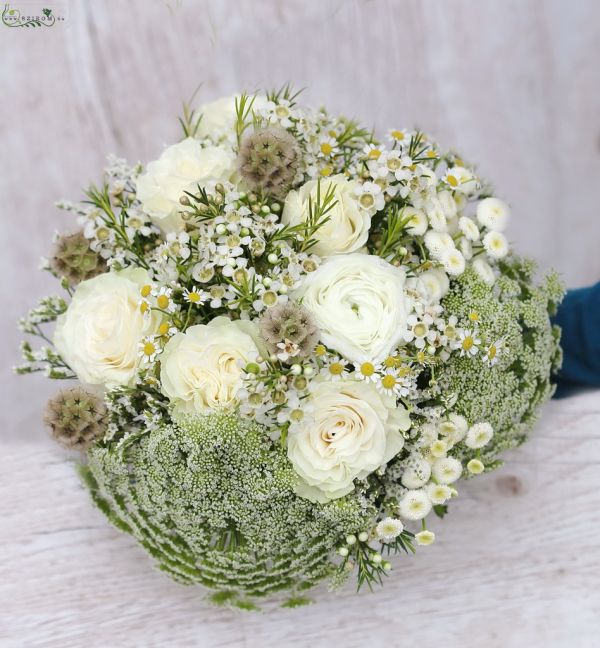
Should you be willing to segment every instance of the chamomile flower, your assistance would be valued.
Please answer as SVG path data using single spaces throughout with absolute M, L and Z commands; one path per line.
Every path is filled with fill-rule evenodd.
M 141 360 L 141 364 L 153 364 L 158 355 L 162 352 L 162 348 L 156 340 L 155 336 L 145 336 L 140 342 L 138 356 Z
M 176 309 L 176 305 L 172 298 L 172 289 L 162 285 L 158 291 L 154 290 L 153 289 L 152 293 L 155 298 L 156 307 L 168 313 L 173 313 Z
M 329 136 L 320 140 L 319 145 L 319 150 L 320 154 L 326 157 L 333 157 L 339 152 L 338 141 L 333 137 Z
M 506 350 L 506 346 L 504 340 L 500 339 L 489 345 L 485 350 L 482 356 L 483 363 L 491 367 L 498 362 L 500 357 Z
M 490 231 L 483 237 L 483 245 L 487 252 L 492 258 L 497 259 L 503 258 L 507 255 L 509 248 L 508 242 L 505 236 L 501 232 L 495 231 Z
M 321 375 L 327 376 L 330 380 L 337 381 L 343 378 L 347 375 L 347 361 L 337 356 L 333 356 L 328 358 L 325 365 L 321 371 Z
M 394 143 L 402 144 L 406 143 L 410 141 L 410 137 L 409 133 L 405 130 L 399 129 L 392 129 L 388 131 L 387 135 L 390 141 Z
M 447 170 L 442 180 L 446 182 L 450 190 L 466 194 L 471 194 L 475 192 L 478 187 L 478 183 L 477 179 L 471 171 L 461 166 L 453 166 Z
M 393 369 L 387 369 L 380 375 L 380 379 L 376 384 L 377 389 L 381 392 L 389 396 L 394 396 L 399 397 L 408 395 L 409 389 L 404 380 L 399 377 L 397 370 Z
M 481 341 L 476 330 L 464 329 L 459 332 L 459 337 L 457 342 L 457 346 L 460 350 L 460 356 L 475 356 L 480 350 Z
M 195 286 L 190 290 L 185 287 L 183 295 L 186 302 L 197 305 L 202 305 L 209 297 L 209 293 Z
M 380 378 L 377 369 L 374 364 L 368 361 L 366 361 L 359 364 L 355 366 L 354 376 L 357 378 L 366 382 L 371 382 L 376 383 Z
M 403 495 L 398 504 L 398 510 L 401 517 L 408 520 L 420 520 L 427 516 L 431 510 L 432 504 L 428 496 L 424 490 L 419 489 L 417 490 L 410 490 Z
M 174 335 L 178 332 L 178 328 L 171 322 L 167 321 L 163 321 L 160 325 L 156 333 L 160 336 L 172 337 Z
M 464 441 L 466 446 L 472 449 L 479 449 L 487 445 L 492 438 L 493 434 L 493 428 L 489 423 L 484 422 L 482 423 L 477 423 L 470 428 L 467 433 Z
M 378 160 L 382 154 L 382 149 L 378 146 L 374 144 L 367 144 L 363 149 L 363 154 L 367 160 Z
M 428 546 L 432 544 L 435 540 L 435 534 L 431 531 L 427 530 L 423 530 L 415 534 L 415 539 L 418 545 L 423 546 Z
M 391 542 L 403 532 L 404 526 L 400 520 L 390 517 L 386 517 L 377 524 L 375 530 L 378 539 L 382 542 L 387 543 Z

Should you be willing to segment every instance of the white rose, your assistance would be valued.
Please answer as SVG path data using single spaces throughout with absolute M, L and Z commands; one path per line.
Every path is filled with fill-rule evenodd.
M 234 133 L 235 123 L 237 119 L 236 100 L 240 99 L 240 95 L 231 95 L 200 106 L 196 110 L 196 114 L 201 117 L 195 136 L 199 139 L 210 138 L 216 142 L 221 142 L 234 137 Z M 267 101 L 264 96 L 259 95 L 255 95 L 252 105 L 251 111 L 258 111 L 266 106 Z M 251 101 L 252 97 L 248 99 Z
M 313 501 L 324 503 L 329 500 L 341 497 L 354 489 L 354 479 L 362 479 L 392 459 L 402 449 L 404 441 L 401 431 L 406 430 L 410 427 L 409 413 L 402 406 L 396 407 L 394 398 L 384 396 L 370 383 L 354 381 L 322 382 L 316 381 L 311 384 L 310 397 L 310 408 L 312 412 L 302 423 L 291 425 L 288 436 L 288 457 L 301 479 L 296 488 L 298 494 Z
M 302 296 L 302 304 L 314 315 L 320 330 L 320 338 L 323 343 L 339 352 L 352 362 L 360 362 L 366 360 L 377 363 L 385 359 L 400 342 L 406 329 L 406 320 L 413 305 L 405 290 L 405 272 L 376 256 L 356 253 L 347 255 L 331 257 L 305 279 L 296 296 Z
M 185 191 L 196 192 L 198 185 L 203 186 L 208 180 L 223 181 L 229 180 L 234 172 L 235 156 L 231 150 L 217 146 L 202 147 L 196 139 L 188 138 L 181 142 L 167 148 L 162 154 L 159 159 L 148 164 L 145 173 L 139 176 L 136 183 L 137 196 L 142 204 L 142 208 L 151 218 L 153 222 L 165 231 L 181 229 L 183 225 L 179 212 L 181 205 L 179 201 Z
M 57 350 L 81 381 L 88 384 L 101 384 L 110 387 L 133 384 L 139 364 L 139 343 L 143 337 L 155 333 L 162 317 L 155 312 L 143 316 L 139 306 L 141 286 L 150 283 L 146 271 L 138 268 L 106 273 L 80 283 L 77 287 L 67 311 L 57 319 L 54 341 Z
M 336 204 L 327 212 L 329 220 L 318 229 L 314 237 L 318 241 L 312 249 L 315 253 L 323 257 L 339 254 L 355 252 L 365 245 L 370 227 L 371 218 L 368 212 L 360 208 L 354 195 L 359 185 L 354 181 L 349 181 L 344 175 L 340 174 L 320 181 L 320 189 L 321 203 L 329 188 L 334 187 Z M 309 205 L 312 200 L 313 208 L 316 203 L 318 181 L 314 180 L 306 183 L 298 190 L 290 191 L 286 199 L 282 215 L 282 223 L 292 225 L 297 225 L 307 220 L 309 216 Z
M 235 103 L 239 96 L 234 95 L 221 98 L 213 102 L 205 104 L 199 107 L 196 112 L 201 118 L 195 136 L 200 139 L 208 137 L 215 141 L 221 141 L 233 134 L 236 120 L 236 112 Z
M 167 344 L 160 358 L 161 364 L 160 378 L 163 392 L 175 406 L 175 412 L 182 413 L 205 412 L 214 408 L 236 405 L 236 397 L 241 385 L 241 371 L 248 362 L 255 360 L 259 352 L 256 341 L 258 334 L 256 325 L 247 321 L 232 321 L 225 317 L 217 317 L 207 325 L 198 325 L 190 327 L 183 333 L 177 333 Z

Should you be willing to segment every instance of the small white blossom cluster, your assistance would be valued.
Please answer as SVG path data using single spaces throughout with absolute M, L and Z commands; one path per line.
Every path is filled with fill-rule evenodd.
M 381 552 L 431 544 L 435 537 L 424 522 L 432 511 L 442 516 L 460 478 L 485 471 L 483 447 L 495 444 L 494 430 L 486 418 L 467 422 L 465 398 L 445 388 L 444 367 L 462 361 L 479 372 L 502 371 L 514 345 L 470 304 L 452 300 L 460 281 L 472 276 L 484 294 L 497 288 L 509 249 L 505 234 L 510 208 L 490 192 L 473 168 L 453 153 L 445 153 L 422 132 L 391 129 L 383 143 L 353 121 L 300 106 L 288 87 L 276 92 L 227 98 L 183 115 L 184 138 L 147 165 L 130 165 L 111 157 L 102 185 L 89 187 L 86 202 L 59 204 L 76 215 L 84 237 L 64 242 L 49 262 L 55 275 L 75 264 L 80 281 L 62 278 L 68 296 L 47 298 L 20 324 L 26 333 L 45 337 L 39 326 L 56 320 L 53 345 L 37 351 L 25 345 L 26 372 L 45 369 L 51 377 L 74 377 L 105 392 L 109 416 L 104 442 L 122 447 L 177 420 L 226 410 L 263 427 L 266 447 L 282 450 L 295 473 L 295 495 L 323 507 L 340 498 L 353 498 L 371 517 L 365 528 L 348 530 L 338 551 L 342 571 L 358 567 L 359 577 L 369 582 L 391 567 Z

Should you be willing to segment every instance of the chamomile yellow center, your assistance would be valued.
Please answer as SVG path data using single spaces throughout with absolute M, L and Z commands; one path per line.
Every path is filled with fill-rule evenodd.
M 360 372 L 361 372 L 363 376 L 368 377 L 372 376 L 375 372 L 375 368 L 373 364 L 369 362 L 365 362 L 360 365 Z
M 337 362 L 333 362 L 329 367 L 329 371 L 331 375 L 337 376 L 341 375 L 344 371 L 344 367 L 341 363 Z
M 325 355 L 326 351 L 326 347 L 324 345 L 320 344 L 318 344 L 315 349 L 315 352 L 317 356 L 321 356 Z
M 386 389 L 392 389 L 396 384 L 396 379 L 393 375 L 389 374 L 382 379 L 382 386 Z
M 170 300 L 168 296 L 164 295 L 159 295 L 157 299 L 157 306 L 161 309 L 165 309 L 169 306 Z
M 156 348 L 154 344 L 151 342 L 146 342 L 143 347 L 143 351 L 145 355 L 150 356 L 156 352 Z
M 323 154 L 325 155 L 329 155 L 333 152 L 333 147 L 330 143 L 326 142 L 325 142 L 320 145 L 320 149 Z
M 453 175 L 449 175 L 448 174 L 447 179 L 448 184 L 454 187 L 458 186 L 458 182 L 457 178 Z
M 467 336 L 462 342 L 462 347 L 465 351 L 469 351 L 474 345 L 474 341 L 472 337 L 471 336 Z
M 149 296 L 151 292 L 151 288 L 152 289 L 150 285 L 145 285 L 141 288 L 140 293 L 143 298 L 144 296 L 144 298 Z
M 377 160 L 381 155 L 381 151 L 378 149 L 374 148 L 369 151 L 368 156 L 369 159 Z

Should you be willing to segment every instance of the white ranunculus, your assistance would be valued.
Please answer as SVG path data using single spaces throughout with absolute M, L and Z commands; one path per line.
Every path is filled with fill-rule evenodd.
M 258 330 L 255 324 L 247 321 L 232 321 L 225 317 L 217 317 L 208 324 L 192 326 L 182 333 L 177 333 L 167 344 L 160 358 L 161 364 L 160 378 L 163 392 L 175 406 L 175 411 L 179 413 L 191 413 L 206 412 L 217 407 L 227 407 L 237 404 L 236 396 L 241 386 L 241 371 L 248 362 L 255 360 L 260 351 L 257 345 Z
M 385 359 L 401 341 L 406 330 L 406 320 L 412 308 L 412 303 L 405 290 L 405 272 L 374 255 L 355 253 L 347 255 L 331 257 L 306 278 L 295 296 L 302 297 L 302 303 L 314 316 L 320 330 L 320 339 L 325 345 L 336 350 L 352 362 L 368 361 L 378 363 Z
M 179 212 L 182 208 L 179 202 L 185 191 L 196 192 L 198 185 L 203 186 L 210 180 L 225 181 L 230 179 L 236 169 L 234 152 L 225 147 L 215 146 L 202 147 L 198 141 L 192 138 L 187 138 L 181 142 L 167 148 L 162 154 L 159 159 L 148 164 L 144 173 L 137 178 L 136 186 L 137 196 L 142 204 L 142 209 L 150 216 L 152 221 L 164 231 L 181 229 L 183 224 Z
M 329 220 L 317 230 L 314 238 L 318 241 L 312 249 L 317 254 L 324 257 L 355 252 L 365 245 L 370 227 L 371 218 L 367 211 L 360 208 L 354 195 L 359 185 L 354 181 L 349 181 L 342 173 L 320 181 L 320 189 L 321 203 L 329 188 L 334 187 L 336 204 L 327 213 Z M 314 208 L 316 203 L 318 181 L 314 180 L 306 183 L 297 190 L 290 191 L 286 199 L 282 215 L 282 223 L 292 225 L 297 225 L 307 220 L 309 216 L 309 207 L 311 200 Z
M 394 398 L 379 393 L 375 386 L 370 383 L 355 381 L 340 381 L 334 382 L 314 381 L 310 390 L 309 408 L 312 413 L 301 422 L 290 427 L 288 437 L 288 456 L 300 479 L 296 489 L 299 495 L 321 503 L 340 497 L 352 491 L 354 479 L 361 479 L 388 462 L 402 449 L 404 441 L 402 432 L 410 427 L 409 413 L 401 406 L 397 407 Z
M 231 95 L 203 105 L 198 108 L 196 112 L 201 118 L 195 136 L 200 139 L 209 137 L 214 141 L 221 141 L 228 138 L 229 135 L 233 135 L 236 118 L 236 112 L 235 103 L 239 96 Z
M 109 272 L 79 283 L 67 311 L 57 319 L 54 342 L 59 353 L 83 383 L 111 386 L 133 385 L 139 363 L 139 343 L 143 337 L 154 334 L 159 326 L 161 318 L 157 313 L 142 315 L 139 305 L 141 287 L 150 281 L 145 269 L 129 269 L 118 272 Z

